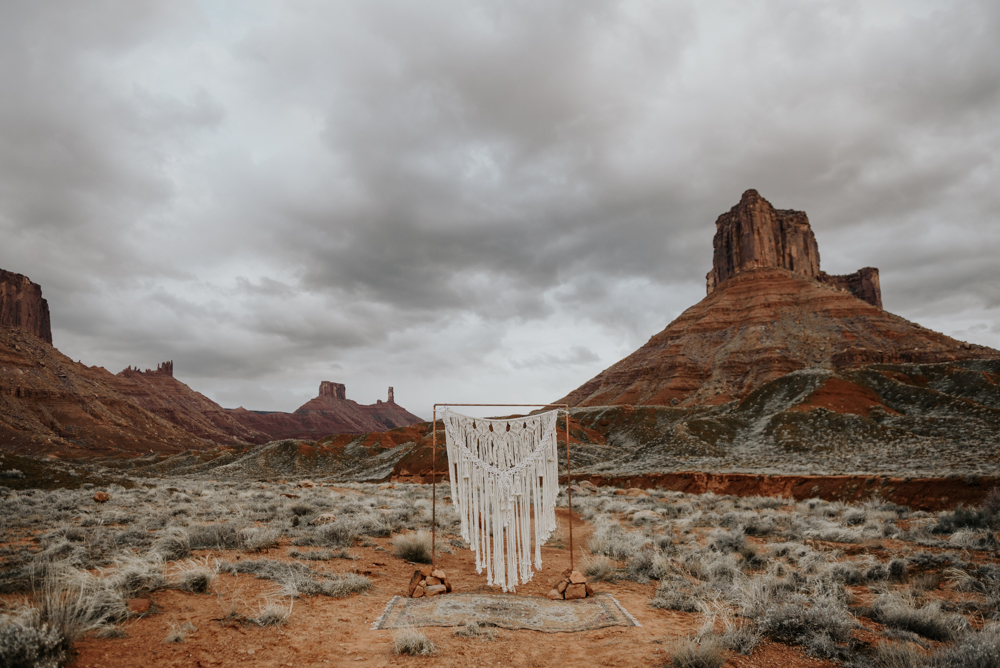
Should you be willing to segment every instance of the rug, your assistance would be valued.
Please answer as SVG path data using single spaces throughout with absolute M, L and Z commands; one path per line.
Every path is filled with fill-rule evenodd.
M 569 601 L 513 595 L 491 595 L 467 593 L 455 593 L 429 598 L 411 598 L 396 596 L 390 600 L 383 613 L 372 625 L 373 630 L 434 626 L 460 626 L 469 621 L 515 630 L 530 630 L 553 633 L 586 631 L 611 626 L 641 626 L 612 595 L 605 594 Z

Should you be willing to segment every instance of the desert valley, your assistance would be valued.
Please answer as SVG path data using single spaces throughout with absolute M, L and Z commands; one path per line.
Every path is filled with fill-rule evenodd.
M 534 629 L 486 621 L 388 627 L 394 597 L 414 594 L 410 576 L 430 562 L 432 517 L 436 518 L 435 566 L 449 574 L 447 598 L 494 591 L 476 571 L 452 501 L 444 428 L 417 417 L 388 397 L 368 406 L 348 399 L 345 385 L 321 379 L 317 396 L 291 413 L 223 407 L 175 377 L 173 361 L 114 372 L 65 357 L 53 344 L 49 309 L 39 286 L 23 275 L 0 271 L 0 666 L 446 665 L 784 666 L 995 666 L 1000 659 L 1000 449 L 1000 351 L 940 334 L 883 310 L 878 269 L 866 267 L 846 276 L 823 273 L 816 240 L 806 212 L 776 209 L 754 189 L 745 191 L 737 204 L 717 218 L 706 295 L 631 354 L 552 403 L 570 406 L 556 427 L 558 452 L 572 451 L 572 480 L 560 453 L 557 528 L 541 550 L 543 566 L 516 594 L 540 599 L 551 593 L 572 559 L 598 602 L 614 600 L 625 616 L 576 629 Z M 431 588 L 431 570 L 414 577 Z

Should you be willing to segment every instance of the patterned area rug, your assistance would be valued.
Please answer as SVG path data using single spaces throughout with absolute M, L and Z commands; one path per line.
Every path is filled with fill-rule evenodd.
M 545 632 L 577 632 L 611 626 L 641 626 L 612 595 L 605 594 L 569 601 L 512 595 L 494 595 L 453 593 L 429 598 L 407 598 L 396 596 L 389 602 L 380 618 L 373 623 L 372 628 L 378 630 L 430 626 L 460 626 L 469 621 L 515 630 L 524 629 Z

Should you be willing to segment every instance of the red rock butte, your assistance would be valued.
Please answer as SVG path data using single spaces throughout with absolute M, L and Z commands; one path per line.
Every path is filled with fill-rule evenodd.
M 688 309 L 642 347 L 559 400 L 575 406 L 622 405 L 714 405 L 743 398 L 759 386 L 792 371 L 813 367 L 837 370 L 875 363 L 931 363 L 971 359 L 1000 358 L 998 350 L 959 341 L 922 327 L 883 310 L 877 269 L 869 267 L 845 276 L 831 276 L 820 270 L 819 248 L 805 212 L 776 209 L 754 190 L 747 190 L 737 205 L 717 219 L 712 270 L 707 274 L 707 297 Z
M 25 276 L 0 269 L 0 327 L 20 328 L 51 344 L 52 338 L 49 309 L 47 302 L 42 296 L 42 288 Z

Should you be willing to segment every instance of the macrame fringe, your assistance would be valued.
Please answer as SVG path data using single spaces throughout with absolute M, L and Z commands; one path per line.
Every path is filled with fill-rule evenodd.
M 517 584 L 529 582 L 533 576 L 532 561 L 536 570 L 542 568 L 541 547 L 556 528 L 555 509 L 558 486 L 556 424 L 557 410 L 521 418 L 496 420 L 473 418 L 447 410 L 443 413 L 453 501 L 461 517 L 461 535 L 475 553 L 478 574 L 486 567 L 488 584 L 500 586 L 504 592 L 514 591 Z M 532 542 L 532 506 L 534 510 L 534 538 Z

